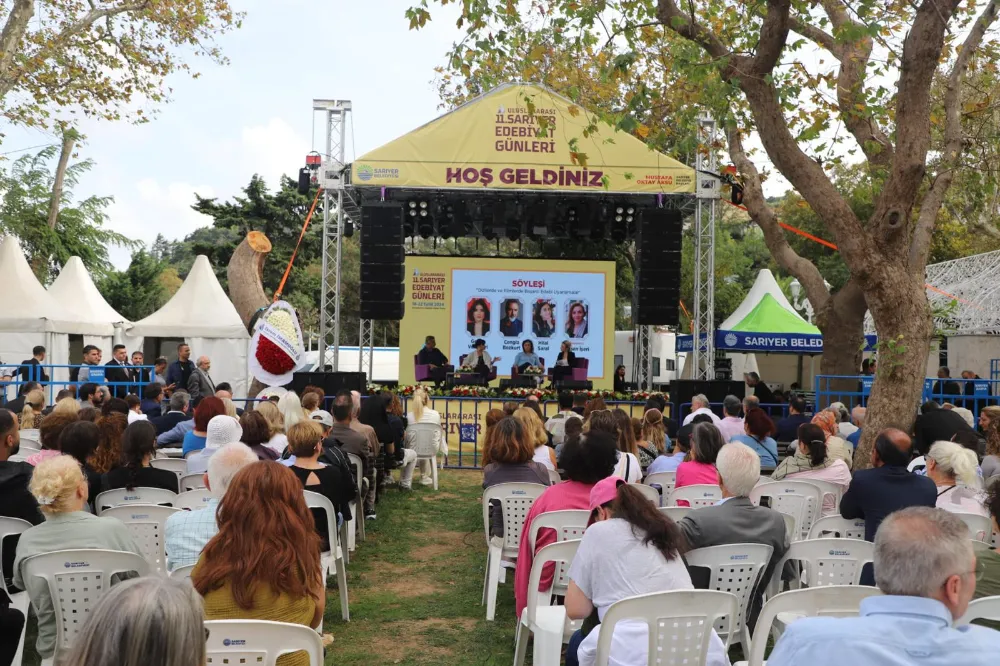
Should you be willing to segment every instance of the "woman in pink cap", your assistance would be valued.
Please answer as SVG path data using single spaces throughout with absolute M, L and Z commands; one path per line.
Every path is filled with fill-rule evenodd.
M 681 555 L 685 546 L 681 529 L 643 495 L 618 477 L 611 477 L 596 483 L 590 494 L 591 523 L 585 533 L 569 571 L 570 581 L 565 602 L 567 614 L 572 619 L 588 619 L 596 611 L 598 623 L 584 621 L 584 628 L 574 634 L 567 647 L 565 666 L 592 666 L 595 662 L 600 622 L 612 604 L 624 599 L 650 593 L 695 589 Z M 622 621 L 615 626 L 608 666 L 631 666 L 648 663 L 648 627 L 645 621 Z M 706 666 L 730 666 L 723 643 L 713 631 L 710 641 Z

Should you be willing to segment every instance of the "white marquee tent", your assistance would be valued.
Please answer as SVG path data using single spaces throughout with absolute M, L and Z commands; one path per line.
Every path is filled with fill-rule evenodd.
M 125 344 L 131 349 L 141 349 L 146 338 L 164 338 L 173 341 L 184 341 L 191 346 L 193 362 L 203 354 L 211 359 L 210 375 L 216 383 L 227 382 L 232 383 L 234 396 L 245 397 L 248 387 L 247 352 L 250 337 L 238 313 L 219 283 L 206 256 L 199 255 L 184 282 L 171 299 L 155 313 L 131 325 L 126 334 Z
M 79 353 L 84 345 L 95 345 L 102 350 L 104 361 L 110 360 L 115 334 L 121 339 L 124 327 L 129 323 L 126 319 L 110 306 L 98 290 L 80 257 L 72 256 L 66 263 L 55 280 L 47 291 L 56 301 L 62 309 L 71 313 L 78 319 L 100 327 L 107 327 L 106 335 L 84 335 L 79 349 L 70 355 L 74 363 L 80 363 Z

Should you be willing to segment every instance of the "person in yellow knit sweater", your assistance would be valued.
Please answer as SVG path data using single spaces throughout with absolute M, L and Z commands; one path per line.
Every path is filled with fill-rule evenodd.
M 320 541 L 298 479 L 287 467 L 271 462 L 257 462 L 239 470 L 219 504 L 217 519 L 219 531 L 206 545 L 192 573 L 192 583 L 204 599 L 205 617 L 209 620 L 234 619 L 253 619 L 285 622 L 319 627 L 322 621 L 325 603 L 325 588 L 320 559 Z M 309 666 L 308 654 L 294 653 L 278 659 L 277 666 Z

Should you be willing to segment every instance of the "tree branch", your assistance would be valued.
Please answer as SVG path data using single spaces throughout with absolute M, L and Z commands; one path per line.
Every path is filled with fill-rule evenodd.
M 830 52 L 838 61 L 841 60 L 843 48 L 832 35 L 813 25 L 804 20 L 794 16 L 789 16 L 789 23 L 790 29 L 794 32 L 805 37 Z
M 70 128 L 64 132 L 60 156 L 55 174 L 48 214 L 48 227 L 54 230 L 57 223 L 63 191 L 64 181 L 69 161 L 76 143 L 77 133 Z
M 16 0 L 12 8 L 0 36 L 0 81 L 11 80 L 11 88 L 15 77 L 10 74 L 15 57 L 20 51 L 20 44 L 34 12 L 34 0 Z
M 986 32 L 996 19 L 1000 8 L 1000 0 L 990 0 L 976 21 L 960 49 L 947 81 L 944 103 L 946 117 L 945 124 L 944 146 L 940 162 L 941 166 L 927 194 L 922 201 L 919 214 L 914 228 L 909 257 L 911 270 L 922 274 L 928 255 L 936 219 L 947 192 L 953 181 L 963 148 L 961 107 L 962 101 L 962 83 L 970 62 L 981 44 Z
M 789 25 L 790 0 L 767 0 L 767 12 L 762 22 L 756 54 L 752 61 L 752 71 L 762 78 L 771 73 L 778 61 L 787 41 Z
M 731 54 L 729 50 L 716 35 L 695 21 L 694 16 L 683 13 L 674 0 L 658 0 L 657 17 L 662 24 L 679 35 L 688 39 L 698 44 L 713 57 L 719 59 L 727 57 Z M 731 62 L 730 67 L 734 66 Z

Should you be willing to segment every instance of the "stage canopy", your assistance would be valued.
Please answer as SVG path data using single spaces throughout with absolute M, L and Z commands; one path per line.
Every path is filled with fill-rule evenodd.
M 630 134 L 615 129 L 571 101 L 537 84 L 511 83 L 496 88 L 400 138 L 357 158 L 351 167 L 351 185 L 356 188 L 369 187 L 500 190 L 545 190 L 558 192 L 693 195 L 695 191 L 695 170 L 650 148 Z

